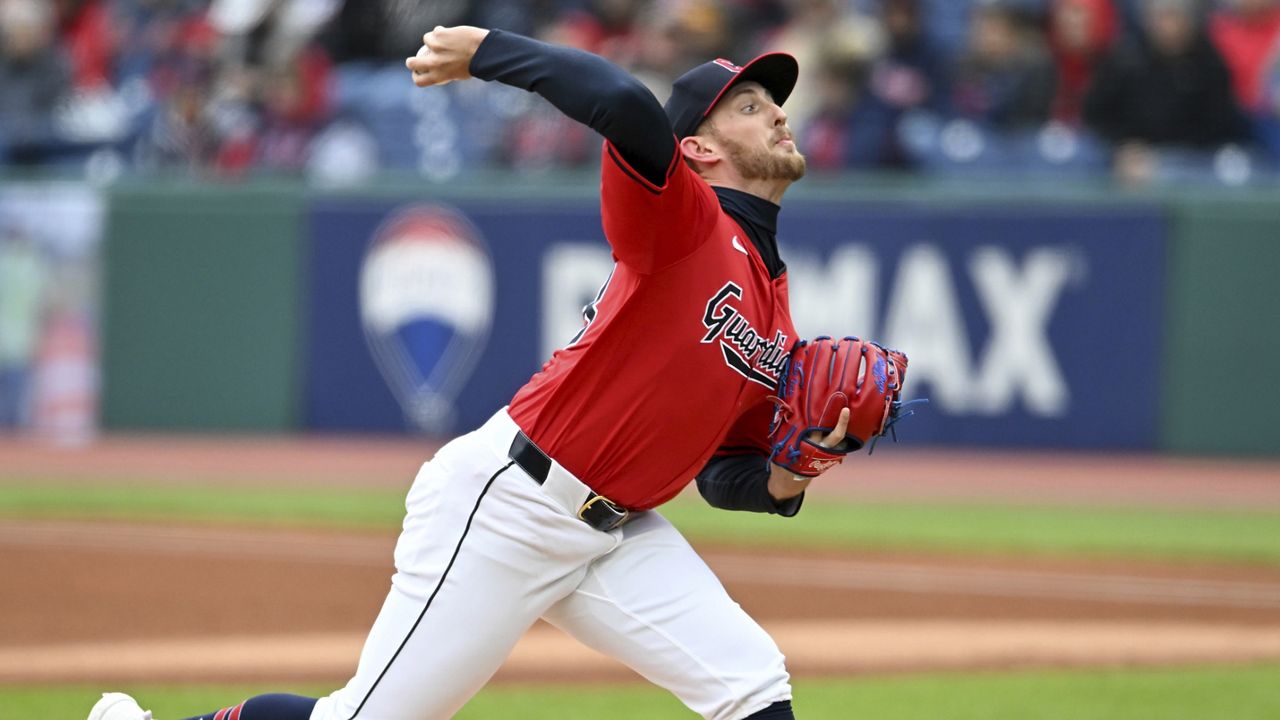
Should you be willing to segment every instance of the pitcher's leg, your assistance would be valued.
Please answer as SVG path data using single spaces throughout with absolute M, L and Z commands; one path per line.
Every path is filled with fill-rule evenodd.
M 207 714 L 187 719 L 188 720 L 308 720 L 317 702 L 315 698 L 279 693 L 271 693 L 252 697 L 236 705 L 226 707 Z
M 525 630 L 552 604 L 578 584 L 590 559 L 612 547 L 614 539 L 590 529 L 553 506 L 537 485 L 506 459 L 485 455 L 482 444 L 447 445 L 421 472 L 408 499 L 409 512 L 396 552 L 397 571 L 391 590 L 363 648 L 357 671 L 346 687 L 317 702 L 311 720 L 432 720 L 451 717 L 495 672 Z M 486 463 L 488 476 L 474 472 Z
M 790 700 L 791 690 L 782 654 L 770 637 L 728 596 L 720 582 L 675 529 L 656 512 L 648 512 L 620 530 L 625 537 L 614 551 L 592 563 L 578 589 L 552 607 L 543 617 L 589 646 L 625 663 L 652 682 L 671 691 L 689 707 L 709 720 L 740 720 Z
M 393 586 L 364 644 L 356 674 L 342 690 L 320 700 L 311 716 L 315 720 L 423 720 L 451 717 L 495 672 L 525 630 L 536 620 L 536 612 L 512 606 L 497 607 L 478 598 L 458 594 L 456 600 L 437 595 L 437 602 L 428 606 L 420 597 L 410 596 Z M 499 593 L 513 588 L 494 582 L 487 588 Z M 484 579 L 474 573 L 468 582 Z

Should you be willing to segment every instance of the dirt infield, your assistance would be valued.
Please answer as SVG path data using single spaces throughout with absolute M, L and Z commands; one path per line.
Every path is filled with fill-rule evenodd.
M 393 537 L 65 522 L 0 522 L 0 562 L 15 577 L 30 579 L 0 592 L 0 682 L 216 680 L 308 679 L 337 682 L 352 670 L 362 637 L 386 590 Z M 795 555 L 701 547 L 703 555 L 738 600 L 774 634 L 798 675 L 973 667 L 1123 665 L 1280 659 L 1280 570 L 1221 567 L 1088 562 L 1035 563 L 1009 560 L 853 554 Z M 536 625 L 498 676 L 506 680 L 585 679 L 609 680 L 633 677 L 626 669 L 602 660 L 551 628 Z
M 953 668 L 1156 664 L 1280 660 L 1280 568 L 1140 561 L 1052 560 L 832 552 L 805 554 L 698 547 L 737 600 L 773 633 L 799 676 Z M 0 520 L 0 563 L 8 579 L 0 588 L 0 683 L 81 681 L 107 683 L 147 680 L 343 680 L 353 669 L 361 640 L 388 587 L 393 535 L 178 527 L 114 523 Z M 1110 457 L 971 455 L 913 452 L 876 455 L 873 473 L 846 469 L 825 480 L 821 492 L 857 497 L 1280 508 L 1280 465 Z M 117 439 L 71 452 L 0 440 L 4 471 L 12 477 L 83 481 L 168 478 L 199 483 L 289 483 L 405 485 L 431 448 L 401 441 L 145 439 Z M 548 626 L 535 625 L 498 675 L 503 681 L 632 678 L 630 671 L 595 656 Z

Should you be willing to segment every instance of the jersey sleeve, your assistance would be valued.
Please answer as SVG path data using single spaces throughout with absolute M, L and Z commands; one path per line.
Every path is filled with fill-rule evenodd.
M 657 185 L 635 170 L 611 142 L 605 140 L 602 160 L 601 205 L 604 232 L 616 258 L 641 273 L 651 274 L 688 256 L 711 236 L 719 215 L 719 204 L 710 186 L 685 164 L 677 146 L 668 164 L 664 185 Z
M 539 94 L 568 117 L 591 128 L 608 140 L 638 174 L 652 183 L 665 183 L 676 144 L 671 126 L 663 107 L 645 85 L 622 68 L 599 56 L 578 49 L 545 43 L 513 33 L 495 29 L 489 32 L 472 58 L 469 69 L 473 76 L 488 81 L 496 81 Z
M 774 415 L 772 402 L 760 402 L 737 418 L 719 447 L 695 480 L 700 493 L 709 504 L 720 509 L 770 513 L 791 518 L 800 512 L 805 493 L 779 502 L 769 494 L 767 487 L 772 468 L 770 461 L 769 429 Z

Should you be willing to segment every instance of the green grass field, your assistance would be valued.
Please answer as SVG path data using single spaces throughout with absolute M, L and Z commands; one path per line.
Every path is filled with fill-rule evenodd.
M 939 674 L 798 682 L 796 689 L 796 716 L 804 719 L 945 720 L 1272 720 L 1280 716 L 1280 664 L 1245 667 L 1150 670 Z M 642 685 L 575 687 L 494 686 L 483 691 L 456 717 L 462 720 L 561 720 L 565 718 L 607 718 L 611 720 L 648 720 L 695 717 L 665 692 Z M 142 686 L 121 688 L 132 693 L 161 720 L 175 720 L 189 713 L 212 711 L 261 692 L 282 690 L 312 695 L 327 693 L 323 687 L 171 686 Z M 0 720 L 81 719 L 97 697 L 98 688 L 62 687 L 0 688 Z
M 806 504 L 799 517 L 791 520 L 711 509 L 698 499 L 686 496 L 664 507 L 663 513 L 695 541 L 809 548 L 871 549 L 1177 559 L 1280 565 L 1280 513 L 1269 511 L 1181 510 L 1142 508 L 944 504 L 857 503 L 818 497 Z M 0 518 L 70 518 L 238 524 L 386 531 L 395 531 L 403 516 L 401 491 L 318 488 L 178 487 L 143 483 L 110 485 L 0 481 Z

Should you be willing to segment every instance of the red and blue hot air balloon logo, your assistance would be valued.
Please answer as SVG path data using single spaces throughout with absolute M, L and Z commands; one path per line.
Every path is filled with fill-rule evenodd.
M 455 402 L 489 336 L 493 310 L 494 284 L 491 257 L 477 229 L 459 213 L 445 207 L 417 205 L 395 211 L 375 232 L 362 262 L 359 285 L 361 319 L 369 348 L 380 371 L 413 426 L 428 432 L 446 433 L 452 430 Z

